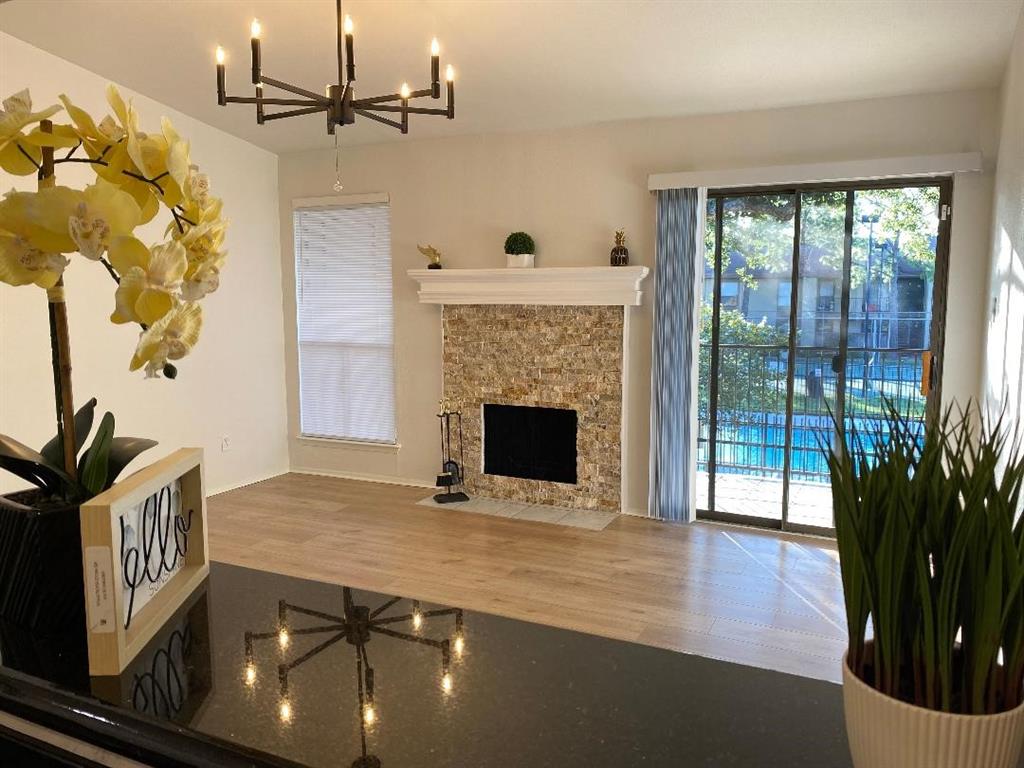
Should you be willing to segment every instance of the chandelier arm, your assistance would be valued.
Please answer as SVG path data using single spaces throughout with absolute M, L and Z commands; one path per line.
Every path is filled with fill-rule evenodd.
M 364 109 L 354 109 L 355 113 L 368 118 L 400 130 L 402 126 L 400 122 L 388 119 L 372 113 Z
M 324 110 L 330 105 L 320 102 L 316 102 L 306 99 L 266 98 L 229 96 L 225 98 L 227 103 L 255 104 L 260 100 L 264 105 L 281 106 L 317 106 Z
M 292 636 L 296 636 L 317 634 L 321 634 L 327 632 L 344 632 L 346 629 L 346 625 L 342 623 L 334 624 L 321 626 L 309 627 L 294 629 L 288 629 L 288 634 Z M 277 632 L 270 637 L 278 637 Z
M 399 639 L 418 643 L 440 649 L 444 649 L 444 642 L 400 632 L 376 625 L 370 625 L 368 631 L 375 632 Z
M 407 114 L 447 115 L 449 111 L 445 108 L 436 108 L 414 107 L 394 106 L 377 104 L 372 107 L 375 110 L 381 112 L 389 112 Z
M 303 664 L 329 647 L 335 644 L 346 637 L 345 631 L 339 633 L 314 647 L 300 657 L 289 663 L 280 665 L 280 666 L 286 673 L 291 671 Z
M 311 114 L 328 111 L 329 107 L 326 105 L 317 105 L 315 106 L 302 108 L 264 115 L 264 120 L 271 120 Z
M 304 96 L 318 103 L 329 104 L 330 99 L 321 94 L 304 89 L 263 75 L 261 78 L 261 84 L 268 85 L 298 95 Z
M 333 622 L 343 626 L 347 622 L 345 618 L 323 612 L 297 606 L 289 603 L 285 603 L 288 610 L 313 617 L 322 619 L 329 622 Z
M 246 633 L 246 637 L 247 647 L 251 645 L 250 641 L 260 640 L 260 641 L 272 638 L 277 638 L 279 634 L 277 630 L 272 632 L 264 632 L 258 633 L 256 632 Z
M 373 619 L 403 599 L 400 597 L 392 597 L 387 601 L 369 614 L 369 618 Z
M 421 614 L 423 618 L 437 617 L 456 614 L 462 611 L 461 609 L 451 608 L 446 608 L 442 609 L 436 609 L 424 612 Z
M 358 107 L 369 106 L 387 102 L 403 100 L 403 96 L 399 93 L 385 95 L 358 99 L 353 99 L 353 105 Z M 409 94 L 408 99 L 430 96 L 432 92 L 429 88 L 413 91 Z
M 372 613 L 370 619 L 374 619 L 371 623 L 376 626 L 408 621 L 413 618 L 413 614 L 408 614 L 397 616 L 393 616 L 377 619 Z M 448 608 L 443 609 L 436 609 L 419 613 L 422 618 L 438 617 L 457 614 L 460 609 Z

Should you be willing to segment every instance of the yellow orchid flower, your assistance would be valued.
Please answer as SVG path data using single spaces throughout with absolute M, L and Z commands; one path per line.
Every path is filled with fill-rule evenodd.
M 171 209 L 182 202 L 189 166 L 190 145 L 179 136 L 168 118 L 161 118 L 161 134 L 148 134 L 140 131 L 138 115 L 131 101 L 125 102 L 116 87 L 110 84 L 107 90 L 107 98 L 125 136 L 125 151 L 133 167 L 122 170 L 122 184 L 135 189 L 140 185 L 146 186 L 145 192 Z M 143 179 L 136 179 L 129 173 L 133 173 Z M 126 175 L 123 170 L 130 170 Z M 142 189 L 138 188 L 139 195 Z
M 130 364 L 130 370 L 134 371 L 145 366 L 147 378 L 158 377 L 167 361 L 180 359 L 187 355 L 198 341 L 202 323 L 202 312 L 199 304 L 190 302 L 175 307 L 141 334 L 137 348 Z
M 89 158 L 98 162 L 94 167 L 98 176 L 120 187 L 134 198 L 140 209 L 142 223 L 150 221 L 157 213 L 161 203 L 172 209 L 183 202 L 189 169 L 189 143 L 179 136 L 167 118 L 162 118 L 160 134 L 148 134 L 140 130 L 138 114 L 130 100 L 126 102 L 116 87 L 112 84 L 107 87 L 107 98 L 115 117 L 106 116 L 98 125 L 84 110 L 75 106 L 65 94 L 60 97 Z
M 210 183 L 208 175 L 200 172 L 197 165 L 190 165 L 185 189 L 186 207 L 193 205 L 197 206 L 199 210 L 205 209 L 209 206 L 211 201 L 210 192 Z
M 74 105 L 66 94 L 61 94 L 59 98 L 72 122 L 72 126 L 83 145 L 83 148 L 90 159 L 99 159 L 105 155 L 109 148 L 117 144 L 123 136 L 123 132 L 114 124 L 112 119 L 108 116 L 98 125 L 86 111 Z
M 219 277 L 226 255 L 225 253 L 218 253 L 215 258 L 209 259 L 194 269 L 191 263 L 181 288 L 182 297 L 187 301 L 197 301 L 214 292 L 219 288 Z
M 0 229 L 23 239 L 31 248 L 50 253 L 67 253 L 75 251 L 77 247 L 69 231 L 69 221 L 82 199 L 82 192 L 65 187 L 43 188 L 37 192 L 18 192 L 13 190 L 0 199 Z
M 75 250 L 73 241 L 67 233 L 67 217 L 74 204 L 65 193 L 74 191 L 55 187 L 35 193 L 10 191 L 0 202 L 0 281 L 16 286 L 34 284 L 47 289 L 55 285 L 69 262 L 61 253 Z M 63 233 L 59 223 L 63 214 Z
M 0 168 L 14 175 L 29 175 L 36 172 L 42 156 L 41 146 L 73 146 L 75 142 L 65 143 L 68 139 L 66 131 L 61 130 L 60 135 L 44 134 L 37 129 L 28 136 L 21 131 L 28 126 L 50 117 L 61 110 L 59 105 L 54 105 L 37 112 L 32 112 L 32 105 L 29 91 L 25 89 L 3 100 L 0 112 Z
M 205 176 L 195 173 L 195 166 L 189 180 L 188 202 L 179 220 L 168 225 L 167 233 L 185 247 L 188 260 L 188 265 L 182 289 L 182 296 L 187 300 L 198 300 L 215 291 L 219 285 L 219 274 L 227 255 L 222 249 L 226 233 L 227 221 L 221 218 L 222 200 L 209 195 L 209 183 Z
M 115 310 L 111 316 L 111 321 L 118 324 L 130 322 L 152 325 L 168 314 L 177 304 L 176 295 L 180 289 L 183 276 L 187 267 L 187 260 L 184 247 L 180 243 L 173 241 L 148 248 L 132 236 L 121 236 L 112 241 L 109 248 L 110 262 L 121 277 L 115 293 Z
M 111 183 L 101 178 L 81 192 L 82 198 L 69 220 L 69 231 L 81 254 L 92 260 L 99 260 L 114 238 L 129 234 L 141 223 L 141 212 L 138 205 L 130 195 Z
M 24 237 L 0 230 L 0 281 L 13 286 L 19 286 L 33 283 L 45 289 L 51 288 L 58 282 L 69 260 L 60 253 L 46 252 L 32 246 Z
M 141 160 L 142 155 L 137 134 L 137 114 L 126 105 L 114 85 L 108 88 L 108 100 L 121 114 L 121 124 L 108 115 L 97 124 L 86 111 L 74 105 L 64 93 L 60 98 L 88 157 L 97 163 L 92 166 L 98 176 L 120 187 L 134 198 L 141 212 L 141 223 L 149 222 L 159 210 L 159 201 L 155 196 L 156 188 L 139 177 L 146 178 L 144 171 L 137 166 L 129 151 Z

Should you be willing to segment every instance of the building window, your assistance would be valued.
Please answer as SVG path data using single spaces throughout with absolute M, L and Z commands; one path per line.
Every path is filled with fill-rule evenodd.
M 791 293 L 792 283 L 788 281 L 779 281 L 777 288 L 777 309 L 781 312 L 789 312 L 791 304 Z
M 825 280 L 823 279 L 818 281 L 817 290 L 817 312 L 831 313 L 835 311 L 836 287 L 836 282 L 832 280 Z
M 300 432 L 304 436 L 392 444 L 396 443 L 393 342 L 393 310 L 389 207 L 385 201 L 359 204 L 295 208 L 294 215 L 298 352 L 299 366 Z
M 721 308 L 734 309 L 739 307 L 739 283 L 736 281 L 730 281 L 722 280 L 721 285 Z

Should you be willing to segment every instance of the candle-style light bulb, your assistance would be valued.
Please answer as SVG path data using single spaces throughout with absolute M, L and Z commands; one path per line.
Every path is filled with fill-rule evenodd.
M 279 646 L 283 649 L 287 648 L 290 640 L 289 634 L 286 628 L 281 628 L 278 634 L 278 638 Z
M 447 672 L 445 672 L 442 677 L 441 684 L 443 690 L 446 694 L 451 692 L 453 687 L 453 682 L 451 674 Z
M 346 66 L 346 79 L 350 82 L 355 81 L 354 47 L 353 30 L 354 26 L 351 17 L 346 14 L 343 24 Z
M 465 648 L 465 644 L 464 635 L 459 634 L 455 636 L 453 648 L 457 657 L 461 658 L 464 652 Z
M 440 71 L 439 58 L 440 46 L 436 36 L 431 43 L 431 96 L 435 99 L 440 98 Z
M 226 96 L 225 51 L 221 46 L 217 46 L 215 53 L 216 69 L 216 79 L 218 104 L 222 106 L 227 105 Z
M 454 119 L 455 115 L 454 98 L 454 85 L 455 73 L 452 66 L 448 65 L 446 70 L 447 92 L 447 119 Z
M 409 99 L 411 92 L 410 88 L 408 84 L 403 82 L 403 83 L 400 89 L 400 94 L 402 99 L 405 100 Z
M 254 685 L 256 678 L 256 670 L 254 665 L 251 662 L 246 665 L 244 677 L 246 685 L 250 687 Z
M 282 699 L 279 706 L 279 718 L 283 723 L 287 723 L 291 721 L 293 714 L 291 705 L 288 699 Z
M 376 721 L 377 717 L 375 709 L 372 704 L 368 704 L 364 707 L 363 714 L 364 723 L 368 726 L 372 726 Z
M 257 86 L 261 81 L 261 45 L 260 41 L 261 29 L 260 23 L 258 19 L 254 19 L 251 24 L 251 45 L 252 83 Z

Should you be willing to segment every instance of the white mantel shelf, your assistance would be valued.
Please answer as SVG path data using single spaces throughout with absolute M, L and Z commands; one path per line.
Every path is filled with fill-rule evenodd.
M 645 266 L 601 267 L 508 268 L 488 269 L 411 269 L 407 274 L 419 283 L 419 299 L 421 303 L 438 304 L 526 304 L 549 305 L 612 305 L 639 306 L 643 295 L 639 285 L 650 271 Z

